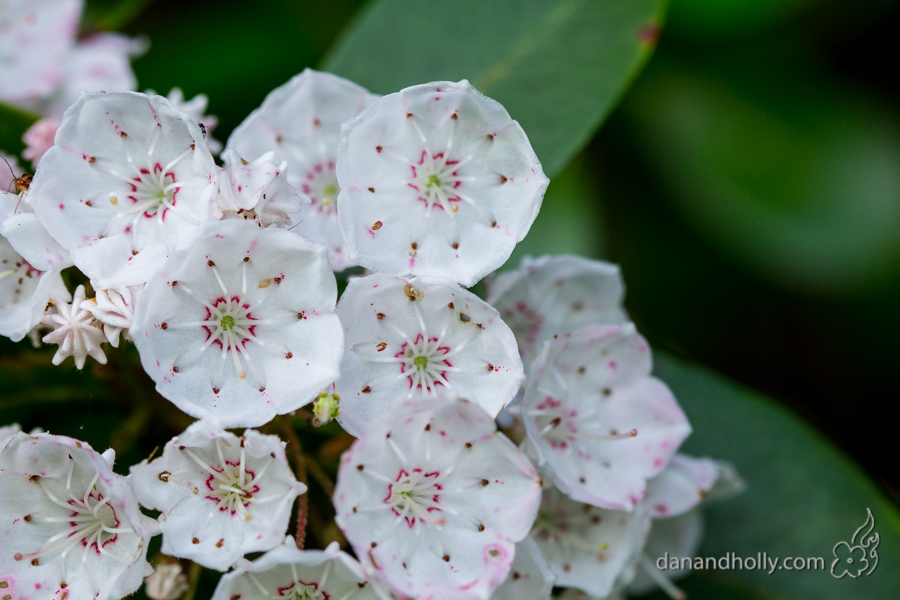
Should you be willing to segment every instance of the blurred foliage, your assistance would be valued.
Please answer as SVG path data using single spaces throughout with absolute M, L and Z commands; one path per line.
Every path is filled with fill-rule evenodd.
M 377 93 L 386 94 L 421 82 L 468 79 L 482 93 L 500 102 L 525 129 L 548 177 L 554 177 L 585 144 L 654 48 L 666 3 L 662 0 L 505 0 L 460 0 L 453 2 L 411 4 L 403 0 L 375 1 L 355 20 L 328 55 L 322 67 L 357 82 Z

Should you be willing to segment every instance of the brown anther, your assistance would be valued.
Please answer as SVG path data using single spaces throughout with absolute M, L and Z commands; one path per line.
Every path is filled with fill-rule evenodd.
M 292 352 L 288 352 L 285 354 L 285 358 L 287 359 L 291 359 L 293 356 Z
M 264 393 L 266 389 L 265 387 L 260 387 L 259 390 L 260 393 Z
M 483 524 L 479 524 L 478 526 L 478 530 L 479 532 L 483 532 L 485 530 L 485 526 Z
M 482 486 L 486 486 L 489 485 L 489 481 L 486 479 L 482 479 L 481 484 Z
M 23 517 L 24 521 L 29 522 L 31 521 L 31 516 L 32 515 L 28 514 Z M 5 583 L 4 581 L 3 583 Z
M 365 386 L 361 391 L 361 393 L 363 393 L 367 394 L 371 392 L 371 387 L 369 386 Z
M 194 537 L 192 540 L 192 543 L 196 545 L 197 544 L 200 542 L 198 538 Z
M 380 342 L 376 347 L 378 352 L 381 352 L 385 350 L 387 346 L 388 345 L 384 342 Z
M 214 394 L 219 394 L 220 390 L 219 388 L 215 387 L 213 387 L 212 390 Z
M 88 162 L 91 164 L 95 163 L 96 161 L 96 157 L 92 156 L 88 158 Z
M 168 327 L 167 322 L 162 322 L 160 326 L 162 328 L 160 329 L 166 330 Z
M 39 560 L 36 558 L 32 560 L 30 564 L 33 566 L 38 566 L 39 564 Z
M 160 473 L 159 472 L 158 479 L 163 482 L 168 482 L 170 475 L 171 477 L 171 472 L 165 471 Z
M 430 431 L 431 429 L 431 424 L 429 423 L 428 425 L 427 423 L 424 429 L 426 431 Z
M 372 231 L 376 231 L 382 228 L 383 224 L 380 220 L 374 223 L 371 227 Z
M 245 256 L 243 259 L 243 262 L 249 262 L 250 259 L 249 256 Z
M 282 280 L 280 277 L 276 277 L 275 276 L 274 281 L 276 284 L 280 284 Z
M 214 267 L 215 265 L 215 263 L 211 260 L 207 260 L 209 261 L 207 263 L 209 267 Z
M 444 554 L 442 558 L 444 562 L 449 562 L 450 558 L 451 557 L 447 554 Z
M 452 245 L 452 248 L 455 250 L 459 248 L 459 244 L 458 242 L 454 242 Z
M 424 297 L 424 293 L 421 289 L 414 286 L 408 283 L 404 288 L 404 292 L 410 301 L 414 301 L 422 299 Z
M 374 193 L 375 192 L 375 188 L 373 187 L 369 187 L 368 190 L 370 193 Z
M 492 221 L 491 227 L 494 228 L 492 227 L 497 227 L 497 223 L 496 221 Z
M 412 242 L 411 245 L 411 249 L 415 251 L 416 249 L 417 251 L 418 246 L 417 242 Z
M 376 316 L 378 320 L 382 320 L 385 318 L 385 314 L 383 313 L 377 313 Z
M 457 113 L 454 113 L 449 117 L 453 120 L 457 120 L 458 118 L 458 117 Z
M 319 118 L 314 118 L 313 121 L 314 126 L 320 126 L 321 122 Z
M 372 547 L 370 548 L 374 548 L 377 547 L 377 543 L 373 541 L 374 542 L 371 542 L 370 546 Z
M 377 146 L 376 147 L 376 152 L 381 153 L 383 149 L 383 147 L 379 145 Z
M 465 445 L 466 448 L 468 449 L 472 447 L 472 444 L 468 442 L 466 442 Z
M 411 113 L 407 113 L 406 116 L 406 118 L 412 118 L 413 116 L 413 114 Z
M 488 141 L 493 141 L 494 137 L 493 134 L 487 134 L 486 138 L 487 138 Z
M 605 388 L 602 390 L 602 394 L 607 397 L 611 395 L 612 391 L 610 388 Z
M 217 548 L 221 548 L 224 544 L 224 538 L 223 538 L 218 541 L 217 542 L 215 545 Z
M 127 137 L 127 133 L 123 131 L 121 131 L 120 130 L 119 135 L 123 138 Z
M 506 183 L 508 180 L 506 176 L 502 175 L 500 175 L 499 180 L 501 184 Z
M 494 367 L 492 364 L 488 364 L 487 367 L 487 371 L 492 372 L 494 371 Z
M 173 365 L 172 368 L 173 373 L 178 373 L 180 369 L 179 368 L 179 367 Z
M 362 471 L 364 470 L 364 466 L 361 464 L 357 465 L 357 471 Z
M 584 366 L 580 366 L 577 370 L 578 373 L 580 374 L 584 374 L 586 371 L 586 367 Z
M 448 306 L 449 309 L 454 309 L 454 304 L 453 302 L 449 302 L 447 306 Z

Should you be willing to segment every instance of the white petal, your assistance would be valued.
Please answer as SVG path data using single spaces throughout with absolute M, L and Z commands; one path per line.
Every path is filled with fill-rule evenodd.
M 338 218 L 351 260 L 373 270 L 386 273 L 443 276 L 469 286 L 501 265 L 528 231 L 537 213 L 548 181 L 522 129 L 500 104 L 480 94 L 466 80 L 458 83 L 439 82 L 415 86 L 381 98 L 344 127 L 337 169 L 338 181 L 342 190 L 338 202 Z

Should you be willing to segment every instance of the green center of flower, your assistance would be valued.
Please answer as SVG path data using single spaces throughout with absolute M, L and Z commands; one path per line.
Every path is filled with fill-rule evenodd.
M 428 357 L 423 355 L 424 356 L 419 356 L 414 359 L 413 363 L 418 370 L 423 371 L 427 368 L 429 361 Z
M 223 330 L 230 331 L 234 326 L 234 319 L 231 315 L 227 315 L 222 317 L 220 324 Z
M 427 179 L 426 187 L 431 188 L 436 188 L 442 186 L 440 180 L 436 174 L 430 174 Z

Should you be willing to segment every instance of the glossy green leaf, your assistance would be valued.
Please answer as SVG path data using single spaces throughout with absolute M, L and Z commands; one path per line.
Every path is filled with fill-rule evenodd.
M 628 116 L 637 127 L 641 149 L 677 207 L 693 226 L 726 254 L 766 278 L 787 287 L 830 294 L 853 294 L 893 278 L 900 255 L 900 141 L 896 134 L 900 125 L 894 111 L 842 82 L 804 73 L 802 64 L 772 69 L 734 57 L 688 69 L 673 61 L 658 62 L 646 73 L 627 106 Z
M 739 557 L 756 557 L 761 551 L 774 558 L 823 558 L 824 570 L 776 570 L 771 574 L 763 570 L 715 570 L 695 572 L 679 584 L 692 599 L 715 599 L 817 600 L 826 599 L 883 600 L 900 596 L 900 513 L 858 466 L 834 447 L 826 438 L 793 413 L 760 394 L 744 388 L 702 368 L 665 354 L 657 357 L 656 373 L 671 386 L 695 429 L 683 450 L 693 455 L 719 457 L 734 464 L 748 485 L 743 495 L 707 506 L 707 533 L 699 555 L 718 559 L 732 553 Z M 869 576 L 834 578 L 830 572 L 836 543 L 849 541 L 866 520 L 868 508 L 872 511 L 880 543 L 877 548 L 879 564 Z
M 467 79 L 481 92 L 501 102 L 526 131 L 547 174 L 552 177 L 564 167 L 592 135 L 647 58 L 655 42 L 664 11 L 664 0 L 465 0 L 436 3 L 410 3 L 403 0 L 381 0 L 374 3 L 356 19 L 323 63 L 323 69 L 342 75 L 378 93 L 390 93 L 411 85 L 433 81 Z

